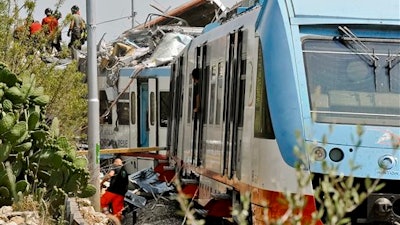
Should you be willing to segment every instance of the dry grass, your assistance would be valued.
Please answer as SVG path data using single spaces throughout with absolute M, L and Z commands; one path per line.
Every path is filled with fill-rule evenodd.
M 40 202 L 36 201 L 32 195 L 28 195 L 26 196 L 20 196 L 19 201 L 13 204 L 12 207 L 14 212 L 26 212 L 24 211 L 33 212 L 38 212 L 38 215 L 40 215 L 40 225 L 53 225 L 55 224 L 54 220 L 52 220 L 50 215 L 48 215 L 47 210 L 47 206 L 45 202 Z

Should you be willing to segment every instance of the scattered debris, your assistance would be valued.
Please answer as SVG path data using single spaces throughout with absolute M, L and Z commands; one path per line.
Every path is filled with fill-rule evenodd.
M 134 67 L 140 64 L 146 67 L 155 67 L 167 65 L 174 59 L 193 38 L 201 34 L 203 28 L 193 27 L 169 26 L 159 26 L 161 27 L 148 28 L 139 30 L 137 29 L 132 29 L 125 32 L 112 43 L 106 43 L 103 38 L 98 45 L 98 63 L 99 73 L 103 75 L 117 74 L 118 70 L 123 67 Z
M 13 211 L 13 210 L 12 206 L 4 206 L 0 208 L 0 224 L 9 225 L 16 225 L 20 224 L 33 225 L 37 225 L 41 224 L 41 222 L 39 214 L 37 211 Z
M 103 225 L 109 224 L 109 218 L 104 214 L 100 212 L 96 212 L 93 207 L 90 200 L 85 198 L 75 198 L 75 200 L 78 205 L 79 210 L 82 217 L 86 222 L 88 224 L 99 225 Z
M 152 194 L 152 196 L 156 199 L 157 199 L 162 195 L 171 191 L 175 190 L 175 187 L 171 184 L 159 180 L 159 176 L 158 174 L 154 172 L 153 168 L 149 167 L 151 168 L 144 169 L 130 175 L 129 176 L 129 181 L 136 185 L 142 190 L 147 193 Z

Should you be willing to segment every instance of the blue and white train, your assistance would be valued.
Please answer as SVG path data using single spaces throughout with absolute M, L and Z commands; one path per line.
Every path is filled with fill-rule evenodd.
M 169 111 L 169 83 L 171 71 L 170 66 L 165 66 L 161 67 L 147 68 L 142 69 L 131 67 L 124 67 L 119 69 L 117 76 L 103 75 L 98 77 L 99 97 L 101 121 L 100 124 L 100 141 L 101 149 L 127 148 L 162 147 L 166 147 L 166 140 Z M 158 159 L 165 158 L 165 152 L 163 156 L 143 153 L 133 154 L 129 157 L 125 154 L 124 158 L 128 172 L 132 173 L 148 167 L 155 167 L 157 163 L 154 157 Z
M 279 200 L 285 192 L 299 193 L 295 164 L 299 161 L 293 149 L 299 148 L 308 159 L 304 175 L 314 175 L 314 179 L 302 192 L 308 201 L 303 211 L 303 225 L 311 220 L 311 215 L 319 207 L 315 200 L 314 191 L 324 173 L 323 162 L 336 166 L 338 174 L 355 177 L 357 183 L 363 184 L 366 178 L 378 179 L 386 184 L 384 188 L 371 195 L 350 215 L 353 223 L 366 224 L 381 223 L 400 224 L 400 165 L 399 161 L 400 129 L 400 0 L 374 1 L 370 0 L 265 0 L 250 8 L 239 8 L 240 14 L 194 39 L 176 59 L 173 64 L 170 87 L 172 100 L 167 142 L 172 159 L 181 168 L 185 177 L 198 182 L 198 192 L 192 192 L 206 208 L 210 216 L 230 216 L 229 207 L 245 193 L 250 192 L 252 219 L 253 224 L 263 224 L 265 217 L 281 219 L 288 207 Z M 200 84 L 201 111 L 197 121 L 193 120 L 193 83 L 190 72 L 195 68 L 201 69 Z M 311 146 L 308 152 L 304 146 Z

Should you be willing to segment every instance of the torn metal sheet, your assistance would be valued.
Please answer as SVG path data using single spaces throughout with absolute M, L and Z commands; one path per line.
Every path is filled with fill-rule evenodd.
M 187 44 L 189 44 L 192 39 L 192 37 L 188 35 L 177 33 L 167 33 L 164 37 L 163 39 L 157 47 L 149 59 L 144 62 L 144 65 L 148 67 L 154 67 L 164 65 L 170 62 L 184 49 Z
M 130 175 L 129 176 L 129 181 L 137 185 L 146 192 L 148 193 L 157 194 L 161 194 L 174 190 L 174 186 L 170 185 L 165 182 L 160 181 L 158 177 L 159 175 L 152 169 L 154 168 L 146 168 Z
M 147 201 L 145 197 L 137 195 L 134 190 L 128 190 L 125 195 L 124 200 L 126 202 L 135 206 L 139 208 L 143 208 L 146 204 Z
M 108 88 L 115 88 L 119 78 L 119 69 L 125 67 L 134 67 L 138 65 L 143 65 L 146 67 L 155 67 L 167 65 L 180 53 L 193 38 L 201 34 L 204 28 L 196 27 L 164 26 L 141 30 L 132 29 L 125 32 L 115 41 L 112 44 L 106 43 L 103 38 L 98 45 L 98 75 L 108 77 L 105 83 L 101 85 L 108 90 Z M 109 100 L 114 99 L 112 96 Z

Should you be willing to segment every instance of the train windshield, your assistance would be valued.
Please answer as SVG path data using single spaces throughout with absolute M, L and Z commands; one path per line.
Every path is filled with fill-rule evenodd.
M 343 124 L 377 125 L 392 126 L 400 126 L 400 41 L 384 39 L 360 39 L 355 42 L 354 40 L 310 39 L 306 39 L 303 43 L 303 54 L 307 79 L 311 112 L 315 122 Z

